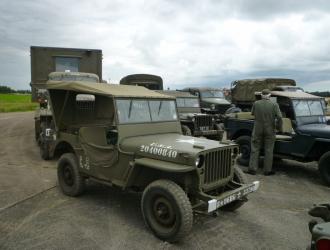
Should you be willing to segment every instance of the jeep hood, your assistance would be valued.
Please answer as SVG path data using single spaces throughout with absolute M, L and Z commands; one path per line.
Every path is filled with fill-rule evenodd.
M 192 118 L 198 116 L 204 116 L 202 117 L 208 116 L 207 114 L 199 113 L 179 113 L 180 120 L 181 119 L 187 119 Z
M 310 135 L 314 137 L 330 139 L 330 125 L 324 124 L 308 124 L 297 127 L 297 131 L 298 133 Z
M 187 165 L 193 165 L 198 154 L 203 151 L 212 150 L 223 147 L 226 147 L 235 145 L 234 143 L 230 143 L 226 144 L 215 141 L 202 138 L 198 138 L 189 136 L 185 136 L 180 134 L 174 133 L 168 133 L 166 134 L 162 134 L 141 136 L 126 138 L 121 141 L 119 146 L 121 150 L 130 153 L 134 153 L 136 156 L 145 157 L 167 161 L 186 164 Z
M 206 103 L 213 104 L 227 105 L 231 104 L 225 99 L 221 98 L 202 98 L 201 101 Z

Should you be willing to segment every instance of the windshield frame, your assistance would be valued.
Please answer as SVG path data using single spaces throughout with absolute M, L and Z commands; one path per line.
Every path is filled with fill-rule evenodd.
M 177 110 L 177 106 L 176 101 L 175 99 L 171 99 L 151 98 L 133 98 L 117 97 L 119 98 L 114 98 L 115 112 L 116 125 L 125 125 L 144 124 L 161 123 L 166 122 L 179 122 L 179 114 Z M 144 121 L 138 122 L 140 121 L 134 122 L 120 122 L 118 113 L 119 109 L 117 103 L 118 100 L 128 100 L 135 101 L 133 100 L 140 101 L 147 101 L 148 105 L 148 108 L 150 117 L 150 121 Z M 177 119 L 169 120 L 153 121 L 152 118 L 151 110 L 149 101 L 170 101 L 174 102 L 176 118 Z

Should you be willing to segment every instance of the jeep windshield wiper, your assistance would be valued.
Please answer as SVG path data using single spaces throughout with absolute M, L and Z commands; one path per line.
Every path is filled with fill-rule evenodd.
M 132 105 L 132 100 L 130 100 L 130 104 L 129 109 L 128 117 L 129 119 L 131 115 Z
M 160 103 L 158 111 L 158 115 L 159 115 L 162 105 L 163 101 L 160 101 Z

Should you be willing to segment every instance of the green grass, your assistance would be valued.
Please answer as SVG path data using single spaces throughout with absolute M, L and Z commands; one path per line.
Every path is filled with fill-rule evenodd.
M 38 103 L 32 103 L 31 100 L 31 95 L 29 94 L 0 94 L 0 112 L 9 112 L 26 111 L 30 111 L 35 110 L 38 105 Z

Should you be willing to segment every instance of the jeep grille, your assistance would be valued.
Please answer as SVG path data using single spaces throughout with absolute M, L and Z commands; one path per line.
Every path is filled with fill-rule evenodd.
M 201 116 L 197 116 L 195 117 L 196 127 L 201 130 L 206 130 L 212 128 L 213 123 L 212 120 L 212 116 L 207 115 L 203 116 L 205 115 Z
M 205 163 L 204 182 L 204 186 L 207 190 L 207 188 L 212 186 L 221 180 L 226 178 L 230 176 L 231 175 L 232 167 L 232 152 L 233 148 L 231 147 L 226 147 L 222 149 L 217 151 L 207 153 L 205 156 Z

